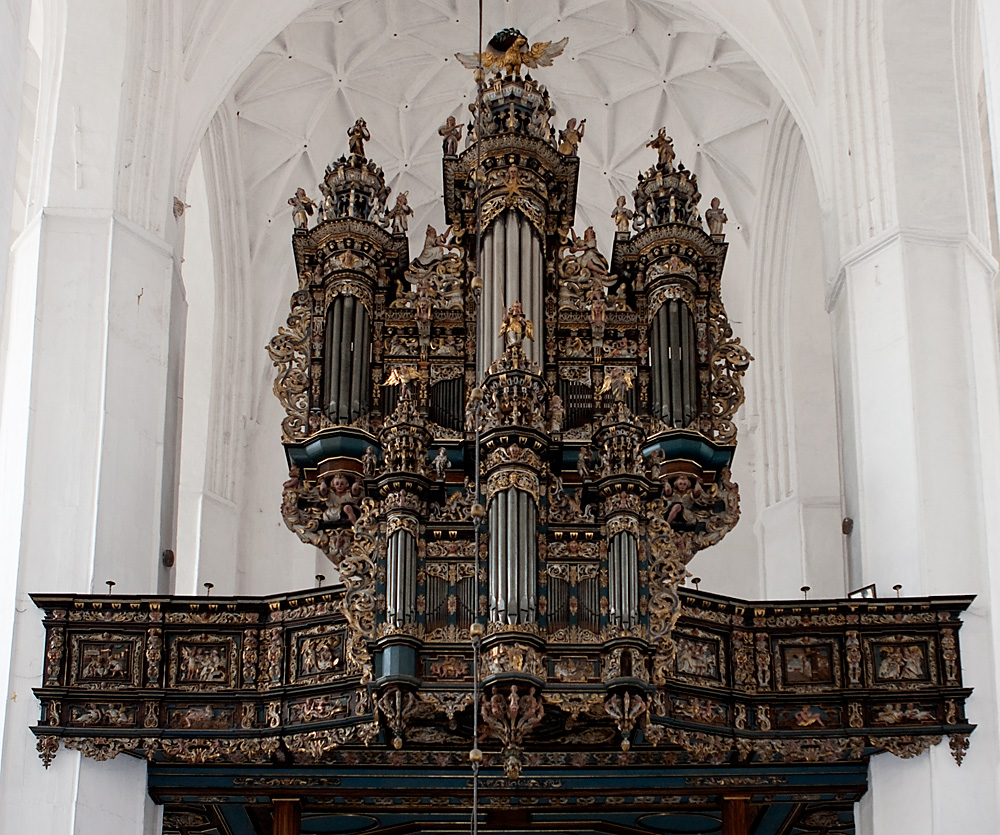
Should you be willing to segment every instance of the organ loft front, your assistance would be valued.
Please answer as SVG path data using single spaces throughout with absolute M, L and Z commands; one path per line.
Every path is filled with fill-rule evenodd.
M 290 198 L 296 280 L 287 321 L 267 347 L 276 368 L 274 392 L 286 412 L 280 428 L 290 472 L 281 490 L 281 517 L 301 541 L 326 555 L 337 582 L 272 598 L 72 598 L 37 594 L 47 630 L 40 722 L 34 729 L 48 763 L 62 744 L 100 759 L 122 754 L 147 757 L 151 795 L 167 807 L 165 831 L 209 831 L 212 820 L 250 821 L 229 832 L 355 831 L 308 828 L 309 821 L 368 815 L 372 826 L 722 833 L 843 832 L 865 787 L 867 758 L 883 751 L 913 757 L 946 737 L 959 763 L 971 730 L 956 638 L 967 599 L 747 601 L 723 598 L 684 585 L 698 552 L 719 542 L 739 520 L 739 492 L 731 472 L 744 379 L 751 361 L 722 304 L 726 216 L 718 198 L 704 208 L 696 172 L 686 168 L 665 126 L 635 143 L 645 146 L 649 168 L 609 207 L 614 241 L 599 242 L 592 228 L 575 229 L 580 145 L 587 142 L 585 114 L 557 118 L 558 108 L 537 76 L 558 59 L 566 41 L 532 44 L 517 30 L 503 30 L 482 56 L 457 55 L 475 71 L 470 123 L 428 128 L 441 136 L 444 231 L 428 225 L 412 258 L 405 177 L 393 190 L 365 145 L 372 139 L 363 118 L 345 127 L 345 153 L 328 166 L 315 191 L 301 188 Z M 207 821 L 209 828 L 184 828 L 184 819 Z

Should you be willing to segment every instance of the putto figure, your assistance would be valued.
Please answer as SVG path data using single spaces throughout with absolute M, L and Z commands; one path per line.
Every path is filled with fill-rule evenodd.
M 347 134 L 349 138 L 349 153 L 361 157 L 365 157 L 364 146 L 364 142 L 370 140 L 370 135 L 365 122 L 364 118 L 358 118 L 353 126 L 348 129 Z
M 494 70 L 504 75 L 520 75 L 521 66 L 532 68 L 551 66 L 553 59 L 560 56 L 568 43 L 568 37 L 555 42 L 538 42 L 529 47 L 527 38 L 517 29 L 509 28 L 500 31 L 489 41 L 487 50 L 481 54 L 475 53 L 468 54 L 456 53 L 455 57 L 468 69 L 477 70 L 481 64 L 487 71 Z

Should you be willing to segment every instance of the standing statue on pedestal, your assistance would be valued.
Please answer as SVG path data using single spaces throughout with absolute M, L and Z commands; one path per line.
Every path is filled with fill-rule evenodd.
M 565 410 L 561 396 L 554 394 L 551 399 L 550 410 L 550 432 L 556 434 L 562 432 L 562 427 L 565 417 Z
M 445 481 L 446 472 L 449 466 L 449 461 L 445 447 L 440 447 L 438 453 L 433 462 L 437 480 L 440 481 Z
M 364 142 L 371 138 L 364 119 L 358 118 L 353 126 L 347 130 L 347 134 L 349 138 L 349 151 L 351 155 L 355 155 L 363 158 L 365 156 L 364 149 Z
M 406 234 L 408 228 L 407 216 L 411 216 L 415 213 L 408 205 L 408 192 L 403 192 L 397 195 L 396 202 L 393 208 L 388 212 L 386 216 L 391 225 L 391 234 L 396 235 Z
M 315 208 L 315 204 L 306 194 L 303 188 L 297 188 L 294 197 L 289 198 L 288 204 L 293 207 L 293 222 L 296 229 L 308 229 L 308 219 L 314 212 Z
M 558 150 L 560 154 L 577 156 L 577 147 L 584 136 L 586 119 L 584 119 L 577 124 L 577 120 L 571 117 L 568 121 L 565 129 L 559 132 L 559 141 Z
M 652 148 L 657 151 L 658 157 L 657 167 L 664 167 L 669 171 L 673 169 L 673 161 L 676 155 L 674 150 L 672 138 L 666 135 L 666 127 L 661 127 L 656 136 L 645 146 Z
M 320 191 L 323 196 L 322 203 L 322 208 L 320 213 L 321 219 L 325 222 L 333 219 L 337 216 L 334 198 L 332 191 L 325 181 L 319 184 Z
M 705 211 L 705 218 L 709 227 L 709 233 L 712 237 L 724 235 L 724 225 L 729 220 L 723 208 L 721 208 L 719 198 L 715 197 L 711 199 L 711 208 Z
M 363 474 L 365 478 L 374 478 L 377 467 L 377 456 L 372 446 L 368 446 L 363 456 L 362 461 Z
M 505 337 L 505 345 L 512 347 L 521 347 L 525 338 L 534 340 L 534 332 L 533 323 L 525 317 L 520 300 L 513 302 L 505 315 L 499 331 L 499 336 Z
M 617 198 L 615 209 L 611 212 L 611 217 L 615 223 L 617 233 L 627 233 L 629 230 L 629 225 L 634 214 L 626 205 L 626 197 L 622 195 Z
M 439 134 L 443 139 L 443 152 L 445 156 L 456 156 L 458 152 L 458 144 L 461 139 L 463 126 L 456 123 L 455 116 L 448 116 L 444 125 L 439 128 Z

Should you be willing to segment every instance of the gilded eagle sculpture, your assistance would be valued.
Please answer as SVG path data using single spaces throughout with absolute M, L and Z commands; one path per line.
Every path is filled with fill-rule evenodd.
M 456 53 L 455 57 L 468 69 L 477 69 L 480 65 L 480 59 L 485 70 L 495 70 L 505 75 L 520 75 L 522 65 L 532 68 L 551 66 L 555 58 L 562 54 L 568 42 L 568 36 L 556 42 L 539 42 L 529 46 L 527 38 L 517 29 L 509 28 L 500 31 L 492 37 L 483 53 Z

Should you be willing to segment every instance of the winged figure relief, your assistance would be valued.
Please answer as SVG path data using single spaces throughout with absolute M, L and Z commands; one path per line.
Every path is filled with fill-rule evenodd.
M 556 42 L 539 42 L 529 46 L 527 38 L 517 29 L 504 29 L 492 37 L 485 52 L 481 54 L 482 65 L 487 71 L 494 70 L 504 75 L 511 74 L 520 75 L 522 65 L 531 68 L 551 66 L 554 58 L 561 55 L 569 41 L 567 36 Z M 457 52 L 455 56 L 467 69 L 476 69 L 480 64 L 480 53 L 465 54 Z

